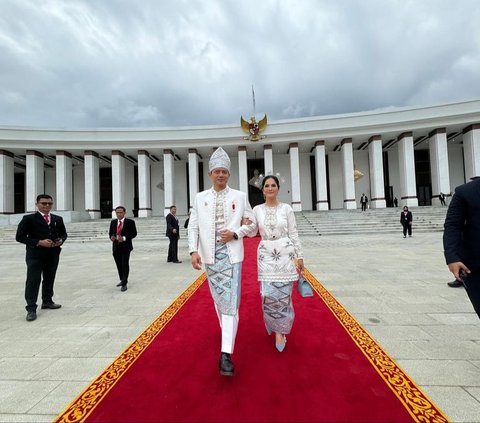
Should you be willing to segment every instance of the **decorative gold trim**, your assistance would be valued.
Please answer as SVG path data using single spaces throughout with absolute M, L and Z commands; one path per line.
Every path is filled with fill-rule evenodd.
M 415 383 L 393 360 L 382 348 L 348 312 L 323 286 L 308 269 L 305 269 L 304 275 L 313 288 L 332 312 L 343 327 L 368 360 L 409 413 L 415 422 L 421 423 L 430 422 L 441 423 L 448 422 L 448 419 L 440 410 Z
M 87 387 L 66 409 L 55 418 L 54 422 L 74 422 L 85 421 L 95 408 L 99 405 L 102 400 L 141 355 L 148 347 L 155 338 L 178 312 L 204 282 L 206 278 L 206 273 L 204 272 L 151 324 Z

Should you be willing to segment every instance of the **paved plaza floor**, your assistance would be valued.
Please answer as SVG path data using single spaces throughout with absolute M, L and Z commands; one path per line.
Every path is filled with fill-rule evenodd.
M 109 241 L 66 242 L 62 253 L 55 286 L 55 301 L 64 306 L 58 310 L 38 310 L 38 319 L 32 323 L 25 320 L 24 287 L 25 275 L 24 246 L 16 243 L 0 245 L 1 268 L 0 277 L 0 422 L 46 422 L 52 420 L 160 314 L 200 273 L 191 268 L 185 239 L 180 240 L 179 247 L 181 264 L 166 263 L 168 238 L 155 241 L 142 241 L 140 234 L 131 257 L 131 274 L 128 292 L 115 287 L 117 277 Z M 440 232 L 416 234 L 404 240 L 400 230 L 398 234 L 323 236 L 302 238 L 306 265 L 317 278 L 364 327 L 453 422 L 480 422 L 480 322 L 473 310 L 463 288 L 449 288 L 446 283 L 452 279 L 444 262 Z

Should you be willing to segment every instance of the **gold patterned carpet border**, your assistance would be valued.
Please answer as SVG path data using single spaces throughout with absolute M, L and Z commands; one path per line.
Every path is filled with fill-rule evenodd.
M 156 337 L 204 282 L 206 278 L 206 274 L 202 273 L 171 305 L 138 336 L 92 383 L 61 413 L 56 418 L 53 422 L 80 422 L 85 421 L 95 408 L 108 393 L 148 347 Z
M 315 277 L 312 273 L 305 269 L 305 277 L 350 336 L 385 382 L 394 393 L 412 417 L 415 422 L 437 422 L 439 423 L 448 422 L 448 419 L 440 410 L 383 349 L 368 333 L 326 289 Z

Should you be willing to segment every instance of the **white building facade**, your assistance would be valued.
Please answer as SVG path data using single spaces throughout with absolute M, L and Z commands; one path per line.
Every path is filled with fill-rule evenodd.
M 260 190 L 248 183 L 255 174 L 279 174 L 281 182 L 279 200 L 291 204 L 295 211 L 358 208 L 361 193 L 368 195 L 370 208 L 390 207 L 396 197 L 400 206 L 437 205 L 440 192 L 449 196 L 455 187 L 480 174 L 480 99 L 457 103 L 281 121 L 270 123 L 262 134 L 263 139 L 253 142 L 246 138 L 239 125 L 142 129 L 105 129 L 85 130 L 0 127 L 0 223 L 16 223 L 11 216 L 34 211 L 36 195 L 43 193 L 51 194 L 55 201 L 55 209 L 71 220 L 112 216 L 112 210 L 119 205 L 125 206 L 129 215 L 141 217 L 163 216 L 170 206 L 176 204 L 179 214 L 187 214 L 191 200 L 197 192 L 209 187 L 208 162 L 211 153 L 220 145 L 226 150 L 232 161 L 230 186 L 248 192 L 252 206 L 263 201 Z M 354 171 L 360 171 L 364 176 L 355 180 Z

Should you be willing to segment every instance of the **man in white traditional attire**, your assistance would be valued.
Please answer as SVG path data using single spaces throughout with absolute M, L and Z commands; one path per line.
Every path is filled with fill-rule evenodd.
M 239 318 L 238 312 L 240 300 L 241 272 L 242 263 L 244 258 L 243 236 L 254 236 L 255 219 L 247 197 L 246 193 L 230 188 L 227 184 L 229 179 L 231 162 L 225 151 L 220 146 L 212 155 L 209 162 L 209 175 L 213 187 L 197 194 L 193 202 L 188 229 L 188 240 L 192 266 L 199 271 L 205 263 L 210 291 L 213 298 L 221 329 L 221 352 L 219 364 L 220 374 L 227 376 L 234 376 L 234 367 L 231 357 L 233 353 Z M 242 217 L 248 217 L 252 223 L 248 225 L 241 225 Z

